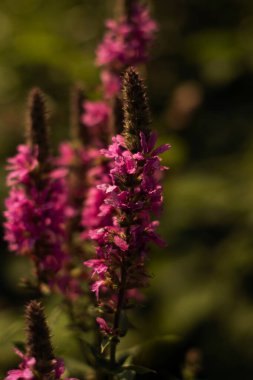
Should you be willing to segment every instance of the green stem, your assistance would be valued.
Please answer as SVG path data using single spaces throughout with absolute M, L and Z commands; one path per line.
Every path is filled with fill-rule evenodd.
M 65 304 L 67 308 L 67 313 L 71 322 L 73 326 L 78 328 L 76 321 L 75 312 L 74 314 L 73 306 L 72 302 L 67 299 L 65 300 Z M 86 351 L 86 347 L 83 341 L 80 337 L 80 333 L 76 330 L 75 331 L 75 336 L 79 346 L 81 353 L 83 353 Z M 84 355 L 84 359 L 86 362 L 86 358 Z
M 114 317 L 113 330 L 115 334 L 112 338 L 111 344 L 110 347 L 110 362 L 112 370 L 115 367 L 116 363 L 116 353 L 117 345 L 119 341 L 117 334 L 120 325 L 120 321 L 122 309 L 124 303 L 126 287 L 127 274 L 124 262 L 122 263 L 121 274 L 121 282 L 118 295 L 118 299 L 117 306 Z M 113 376 L 112 374 L 111 379 L 113 380 Z

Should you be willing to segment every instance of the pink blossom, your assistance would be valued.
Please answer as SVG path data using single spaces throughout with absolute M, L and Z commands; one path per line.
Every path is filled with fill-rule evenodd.
M 84 265 L 85 264 L 88 267 L 93 269 L 94 274 L 96 273 L 100 275 L 106 272 L 108 268 L 107 267 L 103 261 L 98 259 L 92 259 L 85 261 Z
M 16 354 L 22 359 L 22 361 L 19 365 L 19 369 L 11 370 L 10 370 L 5 378 L 5 380 L 33 380 L 34 378 L 33 370 L 36 362 L 35 358 L 30 358 L 17 349 L 15 349 Z
M 88 127 L 94 127 L 106 124 L 108 120 L 111 110 L 110 108 L 105 102 L 101 101 L 86 101 L 84 104 L 84 111 L 85 111 L 82 117 L 82 122 Z
M 106 333 L 107 334 L 111 334 L 112 332 L 112 330 L 108 325 L 104 318 L 99 317 L 95 319 L 97 320 L 96 321 L 99 325 L 100 329 Z
M 101 73 L 101 79 L 104 89 L 105 97 L 107 98 L 111 98 L 114 96 L 119 94 L 120 93 L 121 85 L 121 79 L 119 75 L 109 70 L 103 70 Z
M 147 55 L 149 47 L 154 38 L 154 34 L 157 30 L 157 25 L 151 18 L 148 10 L 144 5 L 136 4 L 133 8 L 130 20 L 127 20 L 126 15 L 117 21 L 109 20 L 105 23 L 108 30 L 103 41 L 99 46 L 97 50 L 97 65 L 110 65 L 113 67 L 117 67 L 121 64 L 121 68 L 131 65 L 136 65 L 143 62 L 147 59 Z
M 158 29 L 156 22 L 152 19 L 148 8 L 143 4 L 137 2 L 132 5 L 129 15 L 123 15 L 117 20 L 107 20 L 105 24 L 107 30 L 104 36 L 102 43 L 98 46 L 96 54 L 96 62 L 98 66 L 102 66 L 101 79 L 103 85 L 104 95 L 106 99 L 119 95 L 121 87 L 121 74 L 127 66 L 142 64 L 147 61 L 150 46 L 154 40 L 155 34 Z
M 100 304 L 107 303 L 109 299 L 112 308 L 116 308 L 117 298 L 117 289 L 121 282 L 121 266 L 127 259 L 127 277 L 125 302 L 130 298 L 140 298 L 139 289 L 147 284 L 148 278 L 145 267 L 145 263 L 148 252 L 148 243 L 152 241 L 160 245 L 164 243 L 156 232 L 158 222 L 151 219 L 152 213 L 158 213 L 161 209 L 163 199 L 161 186 L 159 182 L 161 169 L 163 170 L 158 154 L 164 152 L 171 147 L 167 144 L 155 149 L 155 135 L 151 134 L 148 138 L 140 134 L 141 148 L 139 152 L 133 153 L 127 148 L 123 137 L 118 135 L 112 139 L 112 144 L 106 149 L 101 150 L 102 154 L 111 159 L 109 181 L 98 186 L 99 190 L 104 193 L 104 203 L 100 206 L 101 210 L 105 204 L 110 206 L 110 223 L 99 228 L 91 230 L 90 236 L 97 244 L 96 252 L 97 258 L 84 263 L 92 269 L 92 290 L 95 294 Z M 101 329 L 109 334 L 107 327 L 107 322 L 103 319 L 98 321 Z
M 100 280 L 95 282 L 94 283 L 91 288 L 91 291 L 95 293 L 96 294 L 96 298 L 99 299 L 99 296 L 100 288 L 105 285 L 105 281 L 104 280 Z
M 65 369 L 65 365 L 63 359 L 59 358 L 57 358 L 53 360 L 54 368 L 54 372 L 55 380 L 79 380 L 75 378 L 62 378 L 63 373 L 64 375 Z
M 15 349 L 16 354 L 21 357 L 22 361 L 19 365 L 19 369 L 12 370 L 8 371 L 8 373 L 4 380 L 33 380 L 37 379 L 37 375 L 35 373 L 35 369 L 36 359 L 32 357 L 29 357 L 17 349 Z M 54 380 L 79 380 L 75 378 L 66 378 L 62 379 L 62 375 L 64 374 L 65 370 L 64 361 L 59 358 L 55 358 L 57 359 L 53 359 L 53 363 L 54 367 L 53 372 L 54 376 Z
M 75 159 L 75 151 L 72 146 L 72 145 L 67 142 L 64 142 L 60 144 L 59 151 L 59 156 L 57 159 L 57 164 L 61 167 L 67 167 L 73 163 Z
M 92 165 L 96 165 L 90 168 L 87 173 L 87 177 L 89 180 L 89 185 L 83 205 L 82 215 L 82 219 L 81 223 L 83 228 L 82 237 L 85 240 L 89 238 L 90 231 L 100 228 L 111 223 L 111 208 L 109 205 L 105 205 L 104 202 L 106 196 L 104 192 L 100 187 L 99 184 L 103 183 L 105 184 L 110 181 L 109 174 L 109 168 L 106 162 L 102 162 L 97 165 L 95 160 L 94 160 Z M 96 159 L 101 159 L 101 154 L 98 150 Z
M 6 202 L 6 210 L 4 213 L 6 220 L 5 225 L 5 239 L 9 245 L 9 249 L 21 255 L 28 255 L 31 259 L 35 261 L 37 272 L 43 273 L 43 278 L 47 280 L 61 270 L 67 258 L 66 253 L 63 248 L 63 244 L 66 236 L 64 227 L 65 219 L 65 203 L 66 203 L 64 182 L 61 176 L 55 176 L 53 171 L 49 172 L 38 181 L 36 176 L 39 169 L 37 160 L 38 150 L 27 147 L 22 145 L 18 147 L 18 152 L 16 156 L 8 160 L 12 164 L 7 167 L 10 172 L 7 180 L 10 187 L 10 192 Z
M 38 148 L 33 149 L 26 145 L 18 145 L 18 153 L 13 157 L 8 160 L 8 164 L 7 168 L 10 172 L 7 178 L 7 185 L 10 186 L 20 183 L 27 183 L 29 180 L 29 174 L 37 168 L 38 164 Z
M 129 246 L 125 240 L 118 236 L 115 236 L 114 238 L 114 242 L 116 245 L 117 246 L 123 251 L 127 251 L 129 247 Z

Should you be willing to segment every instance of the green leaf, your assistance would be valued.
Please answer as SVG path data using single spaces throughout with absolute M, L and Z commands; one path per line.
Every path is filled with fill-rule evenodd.
M 108 346 L 110 345 L 111 341 L 110 339 L 105 339 L 101 344 L 101 353 L 103 354 Z
M 129 362 L 130 364 L 131 360 L 130 362 L 131 359 L 129 353 L 124 353 L 121 355 L 120 356 L 118 360 L 119 365 L 121 365 L 121 367 L 124 363 Z

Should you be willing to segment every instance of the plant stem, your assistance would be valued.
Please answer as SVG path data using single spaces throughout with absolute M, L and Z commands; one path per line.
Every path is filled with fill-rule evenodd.
M 119 341 L 117 334 L 117 330 L 119 329 L 120 321 L 122 309 L 124 302 L 127 278 L 126 268 L 125 265 L 124 261 L 123 261 L 121 269 L 121 282 L 118 295 L 118 299 L 117 306 L 114 317 L 113 330 L 115 333 L 114 337 L 112 337 L 112 339 L 110 347 L 110 362 L 112 370 L 115 366 L 116 362 L 116 351 L 117 345 Z M 113 380 L 113 374 L 111 378 Z

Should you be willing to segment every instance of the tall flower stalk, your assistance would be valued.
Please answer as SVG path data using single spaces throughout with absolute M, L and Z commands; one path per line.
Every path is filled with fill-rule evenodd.
M 67 228 L 69 253 L 71 257 L 82 254 L 86 255 L 90 244 L 89 231 L 95 228 L 99 228 L 111 223 L 110 206 L 102 205 L 105 197 L 105 193 L 98 188 L 99 183 L 109 183 L 109 176 L 108 159 L 99 155 L 99 149 L 108 147 L 113 130 L 122 130 L 122 106 L 119 98 L 121 87 L 121 72 L 128 66 L 133 63 L 137 64 L 146 62 L 150 45 L 154 38 L 154 34 L 157 29 L 156 23 L 151 18 L 147 7 L 139 2 L 140 1 L 116 1 L 121 7 L 116 21 L 110 20 L 106 23 L 108 29 L 102 42 L 97 49 L 97 64 L 102 68 L 101 77 L 103 85 L 103 100 L 95 101 L 89 101 L 85 99 L 79 90 L 74 93 L 72 104 L 72 141 L 63 143 L 60 148 L 60 154 L 57 164 L 62 168 L 66 168 L 66 188 L 68 203 L 66 210 L 68 219 Z M 119 46 L 121 50 L 116 54 L 111 54 L 116 48 L 115 44 Z M 101 57 L 106 54 L 112 58 L 106 61 Z M 125 53 L 124 59 L 118 59 Z M 83 103 L 81 108 L 82 96 Z M 79 207 L 82 202 L 82 208 Z
M 116 368 L 116 347 L 125 332 L 121 323 L 130 302 L 141 288 L 146 286 L 149 278 L 146 266 L 149 242 L 153 241 L 160 245 L 164 244 L 155 231 L 160 222 L 152 220 L 152 215 L 160 212 L 163 199 L 160 182 L 161 172 L 166 168 L 161 165 L 159 155 L 171 147 L 167 144 L 155 148 L 156 136 L 151 130 L 149 124 L 149 110 L 145 88 L 142 81 L 136 71 L 131 68 L 126 71 L 123 81 L 123 92 L 124 128 L 122 135 L 117 135 L 108 149 L 104 149 L 100 152 L 111 161 L 110 175 L 110 182 L 98 186 L 105 193 L 104 206 L 110 206 L 112 223 L 103 227 L 92 231 L 91 236 L 96 243 L 96 258 L 85 262 L 86 266 L 92 268 L 91 278 L 93 282 L 92 290 L 96 295 L 101 314 L 97 319 L 102 333 L 109 341 L 110 348 L 109 352 L 111 369 Z
M 10 194 L 6 201 L 5 237 L 11 250 L 18 254 L 27 256 L 33 261 L 37 278 L 36 287 L 40 296 L 44 289 L 56 290 L 62 293 L 67 304 L 70 318 L 86 361 L 93 370 L 98 379 L 105 379 L 124 369 L 117 359 L 117 345 L 126 333 L 127 310 L 141 295 L 141 289 L 147 285 L 149 277 L 146 265 L 150 241 L 163 245 L 162 241 L 155 231 L 159 223 L 152 215 L 159 214 L 163 200 L 160 182 L 162 171 L 166 169 L 160 162 L 159 154 L 169 149 L 168 143 L 155 149 L 156 135 L 151 131 L 149 109 L 145 87 L 136 70 L 128 66 L 147 62 L 149 49 L 157 29 L 146 5 L 138 0 L 118 0 L 120 11 L 117 18 L 106 22 L 107 31 L 97 50 L 96 64 L 101 68 L 102 100 L 88 101 L 81 88 L 75 88 L 72 95 L 71 112 L 71 140 L 61 144 L 59 157 L 55 158 L 51 154 L 44 94 L 38 89 L 33 89 L 29 97 L 26 140 L 24 144 L 19 146 L 16 156 L 8 160 L 9 174 L 7 178 Z M 64 369 L 62 362 L 55 357 L 42 307 L 37 301 L 31 301 L 26 310 L 27 339 L 25 352 L 15 351 L 22 359 L 19 369 L 10 371 L 5 380 L 62 380 Z M 89 344 L 83 334 L 91 331 L 95 333 L 94 346 Z M 106 343 L 106 348 L 94 347 L 102 341 Z M 85 267 L 79 265 L 85 259 Z
M 110 19 L 106 21 L 106 26 L 107 30 L 101 43 L 98 47 L 97 52 L 96 62 L 98 66 L 102 67 L 101 76 L 105 97 L 109 99 L 120 94 L 121 86 L 121 73 L 129 66 L 142 64 L 147 62 L 149 53 L 150 46 L 154 39 L 155 33 L 157 30 L 157 25 L 150 15 L 148 7 L 138 0 L 118 0 L 117 6 L 118 16 L 115 20 Z
M 85 125 L 93 129 L 99 125 L 107 135 L 105 147 L 107 147 L 112 135 L 122 132 L 122 124 L 123 116 L 121 98 L 122 74 L 129 65 L 138 65 L 147 62 L 151 45 L 154 40 L 155 34 L 158 28 L 156 22 L 151 18 L 149 10 L 147 6 L 138 0 L 117 0 L 116 5 L 117 10 L 115 20 L 110 19 L 106 21 L 106 32 L 103 39 L 96 52 L 96 63 L 101 69 L 101 77 L 104 100 L 99 102 L 89 102 L 84 104 L 84 114 L 82 119 Z M 94 166 L 90 171 L 90 189 L 87 194 L 84 202 L 82 222 L 84 229 L 83 238 L 86 239 L 89 231 L 95 228 L 104 227 L 110 221 L 110 207 L 105 205 L 101 206 L 104 202 L 105 194 L 96 186 L 100 183 L 109 182 L 109 170 L 106 157 L 100 157 L 100 164 L 98 158 L 94 162 Z M 98 144 L 97 147 L 102 146 Z
M 46 110 L 44 96 L 40 89 L 34 88 L 31 92 L 29 97 L 27 118 L 26 143 L 18 146 L 18 153 L 14 157 L 9 159 L 7 168 L 9 172 L 7 179 L 7 184 L 10 188 L 9 196 L 6 201 L 5 221 L 5 238 L 9 245 L 9 249 L 20 255 L 28 256 L 34 263 L 37 281 L 37 289 L 40 293 L 46 286 L 52 289 L 56 288 L 60 289 L 60 274 L 68 261 L 68 257 L 64 248 L 64 244 L 66 236 L 64 224 L 65 220 L 64 210 L 66 201 L 65 196 L 64 183 L 61 177 L 55 171 L 52 165 L 52 159 L 50 151 Z
M 22 359 L 18 369 L 10 370 L 4 380 L 78 380 L 73 378 L 63 378 L 65 368 L 63 360 L 55 357 L 54 351 L 52 346 L 49 329 L 46 320 L 43 307 L 38 301 L 31 301 L 27 306 L 25 311 L 26 335 L 25 352 L 15 349 L 16 354 Z

